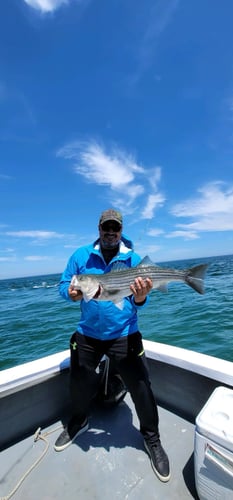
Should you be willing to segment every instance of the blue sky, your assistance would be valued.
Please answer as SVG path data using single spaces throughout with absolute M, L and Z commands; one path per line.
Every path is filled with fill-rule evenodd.
M 62 272 L 68 258 L 78 246 L 91 242 L 96 238 L 99 215 L 106 208 L 115 207 L 123 211 L 125 233 L 134 240 L 136 250 L 142 257 L 147 254 L 156 262 L 233 253 L 233 5 L 232 0 L 121 0 L 3 0 L 0 4 L 0 278 L 36 275 Z

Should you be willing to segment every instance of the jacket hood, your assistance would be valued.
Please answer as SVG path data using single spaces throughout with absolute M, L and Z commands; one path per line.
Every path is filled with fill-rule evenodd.
M 132 250 L 134 249 L 134 246 L 132 240 L 129 239 L 126 235 L 122 234 L 121 240 L 122 240 L 126 247 Z

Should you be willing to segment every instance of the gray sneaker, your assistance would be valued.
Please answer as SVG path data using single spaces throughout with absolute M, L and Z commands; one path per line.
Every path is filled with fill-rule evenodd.
M 54 446 L 55 451 L 62 451 L 66 448 L 75 440 L 77 436 L 81 434 L 87 430 L 89 426 L 88 419 L 86 418 L 82 424 L 78 423 L 75 417 L 72 417 L 70 421 L 66 427 L 64 429 L 57 439 Z
M 144 440 L 144 444 L 145 448 L 149 455 L 151 460 L 151 464 L 153 469 L 155 473 L 162 482 L 166 482 L 169 481 L 171 474 L 170 476 L 170 472 L 169 461 L 167 455 L 164 450 L 159 439 L 155 442 L 150 442 L 150 440 Z

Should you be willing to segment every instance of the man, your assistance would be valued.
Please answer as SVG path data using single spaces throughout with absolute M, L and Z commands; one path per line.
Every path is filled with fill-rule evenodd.
M 71 281 L 73 274 L 99 274 L 110 272 L 116 262 L 127 267 L 134 267 L 138 265 L 141 259 L 133 250 L 133 245 L 122 233 L 122 214 L 116 210 L 110 209 L 102 213 L 99 222 L 99 238 L 93 244 L 79 248 L 70 258 L 61 279 L 60 286 L 60 293 L 66 299 L 74 301 L 81 301 L 81 317 L 77 330 L 71 338 L 71 375 L 70 384 L 72 404 L 72 417 L 67 426 L 57 439 L 54 447 L 56 451 L 61 451 L 71 444 L 77 436 L 88 429 L 88 421 L 87 417 L 90 404 L 96 393 L 98 380 L 96 369 L 103 355 L 107 355 L 120 374 L 133 400 L 140 424 L 140 431 L 144 439 L 144 445 L 150 457 L 153 470 L 161 481 L 167 482 L 170 478 L 169 461 L 160 441 L 158 412 L 156 402 L 151 388 L 141 334 L 138 330 L 137 313 L 148 301 L 148 294 L 152 288 L 152 282 L 149 278 L 144 280 L 139 276 L 130 287 L 132 294 L 124 299 L 123 307 L 119 308 L 113 303 L 109 301 L 99 301 L 94 298 L 88 302 L 82 301 L 82 293 L 72 288 Z

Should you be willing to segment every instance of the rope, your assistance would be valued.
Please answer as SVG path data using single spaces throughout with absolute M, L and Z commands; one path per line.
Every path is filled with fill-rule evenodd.
M 59 426 L 54 429 L 43 434 L 41 434 L 41 428 L 39 427 L 35 433 L 34 436 L 34 442 L 38 442 L 36 441 L 41 440 L 45 443 L 45 448 L 42 453 L 38 458 L 29 468 L 23 475 L 19 480 L 11 492 L 7 495 L 3 497 L 0 497 L 0 500 L 9 500 L 16 492 L 19 488 L 23 482 L 37 465 L 40 463 L 46 454 L 49 448 L 49 443 L 46 437 L 59 429 L 63 426 Z
M 36 441 L 41 440 L 45 443 L 45 448 L 42 453 L 39 457 L 29 468 L 23 475 L 19 480 L 18 482 L 11 492 L 7 495 L 3 497 L 0 497 L 0 500 L 9 500 L 16 492 L 19 488 L 23 482 L 34 469 L 42 460 L 46 454 L 48 450 L 49 446 L 49 443 L 46 437 L 61 428 L 63 427 L 61 425 L 50 431 L 48 431 L 43 434 L 41 432 L 41 428 L 39 427 L 35 433 L 34 436 L 34 442 L 38 442 Z M 109 374 L 110 361 L 108 357 L 106 356 L 103 378 L 105 378 L 104 390 L 104 394 L 107 395 L 107 388 L 108 384 Z

